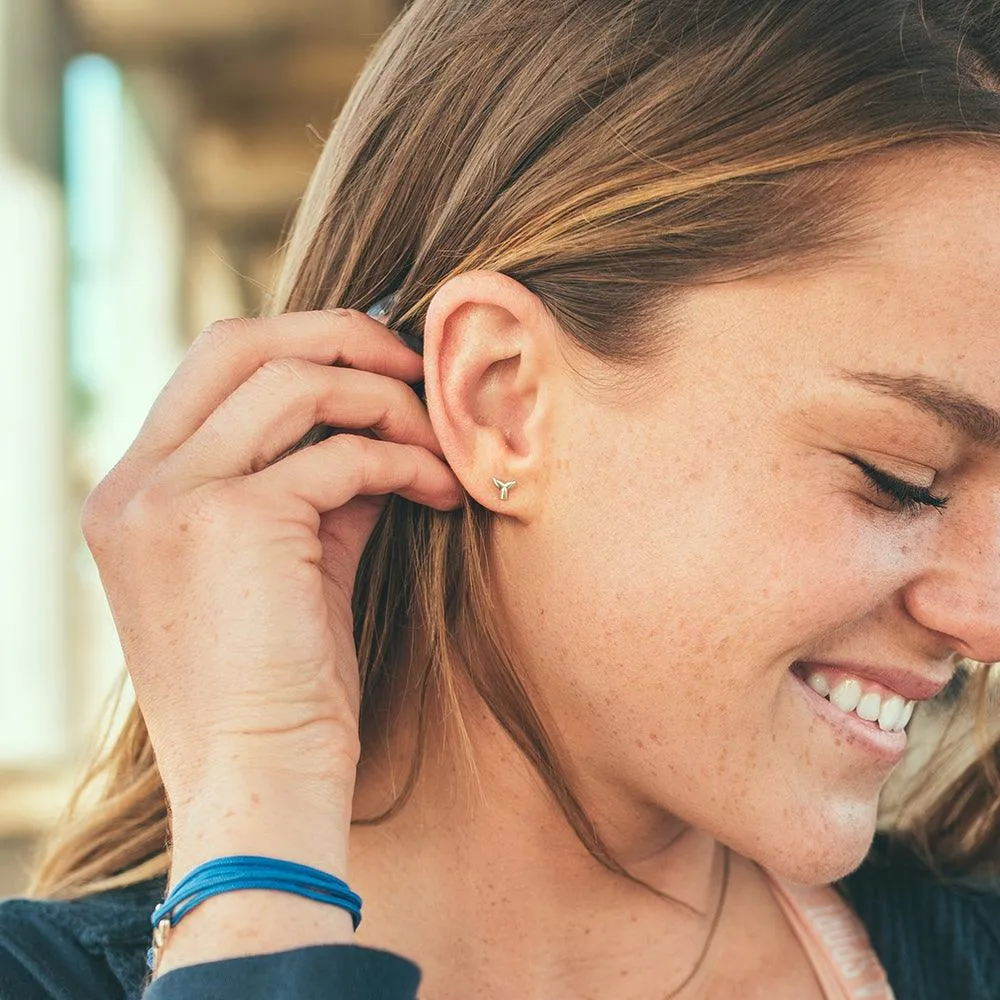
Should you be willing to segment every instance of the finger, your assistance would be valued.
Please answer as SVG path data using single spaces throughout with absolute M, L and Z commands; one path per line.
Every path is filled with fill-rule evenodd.
M 308 503 L 320 514 L 342 507 L 356 496 L 375 496 L 397 493 L 410 500 L 441 510 L 451 510 L 461 504 L 464 494 L 461 484 L 450 468 L 440 458 L 419 446 L 382 441 L 349 434 L 341 434 L 296 452 L 263 470 L 240 481 L 248 485 L 295 496 Z
M 356 430 L 371 429 L 382 439 L 417 445 L 444 457 L 426 409 L 412 388 L 397 379 L 362 371 L 334 368 L 288 358 L 266 364 L 245 381 L 159 469 L 157 476 L 167 476 L 189 488 L 207 481 L 251 474 L 272 463 L 318 424 Z
M 274 318 L 229 320 L 213 324 L 199 336 L 154 403 L 130 451 L 131 464 L 149 465 L 163 460 L 193 434 L 234 390 L 267 362 L 286 357 L 297 357 L 314 363 L 362 369 L 406 382 L 418 382 L 424 373 L 421 357 L 407 347 L 386 326 L 361 312 L 339 309 L 315 312 L 289 313 Z

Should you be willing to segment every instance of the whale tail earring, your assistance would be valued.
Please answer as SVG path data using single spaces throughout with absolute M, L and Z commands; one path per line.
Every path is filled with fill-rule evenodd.
M 495 477 L 493 479 L 494 484 L 500 491 L 500 501 L 506 501 L 509 499 L 509 490 L 516 485 L 516 481 L 503 482 Z

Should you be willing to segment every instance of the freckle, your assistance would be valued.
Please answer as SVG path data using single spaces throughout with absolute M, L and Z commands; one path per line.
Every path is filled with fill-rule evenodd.
M 258 804 L 260 800 L 258 792 L 252 792 L 250 797 L 253 804 Z
M 179 530 L 183 533 L 187 532 L 189 529 L 189 522 L 182 522 L 179 526 Z
M 636 744 L 637 748 L 642 749 L 644 749 L 644 743 L 641 739 L 637 739 Z

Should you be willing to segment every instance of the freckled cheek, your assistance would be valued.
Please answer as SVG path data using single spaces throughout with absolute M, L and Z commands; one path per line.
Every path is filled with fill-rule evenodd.
M 802 607 L 805 621 L 844 618 L 853 619 L 866 610 L 885 603 L 911 578 L 919 564 L 919 555 L 895 527 L 878 523 L 878 519 L 850 510 L 843 502 L 824 518 L 813 513 L 799 528 L 789 524 L 790 538 L 799 540 L 798 548 L 792 548 L 784 569 L 784 585 L 789 603 Z
M 714 444 L 710 462 L 675 445 L 672 452 L 655 437 L 642 442 L 643 428 L 609 435 L 607 427 L 589 429 L 594 437 L 582 447 L 548 507 L 552 513 L 546 558 L 537 566 L 538 595 L 564 621 L 578 650 L 583 642 L 621 679 L 649 684 L 652 676 L 671 677 L 675 697 L 711 700 L 683 670 L 685 661 L 732 683 L 745 683 L 790 652 L 857 618 L 886 599 L 901 582 L 900 568 L 908 558 L 903 544 L 841 497 L 822 497 L 782 468 L 741 457 L 735 448 Z

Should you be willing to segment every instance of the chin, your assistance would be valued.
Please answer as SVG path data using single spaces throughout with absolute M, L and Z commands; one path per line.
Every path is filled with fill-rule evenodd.
M 730 847 L 759 864 L 777 877 L 803 885 L 831 884 L 854 871 L 863 861 L 869 851 L 875 833 L 876 807 L 855 802 L 832 809 L 830 803 L 821 804 L 808 816 L 803 815 L 779 825 L 769 824 L 762 830 L 756 842 L 744 845 L 732 840 Z

